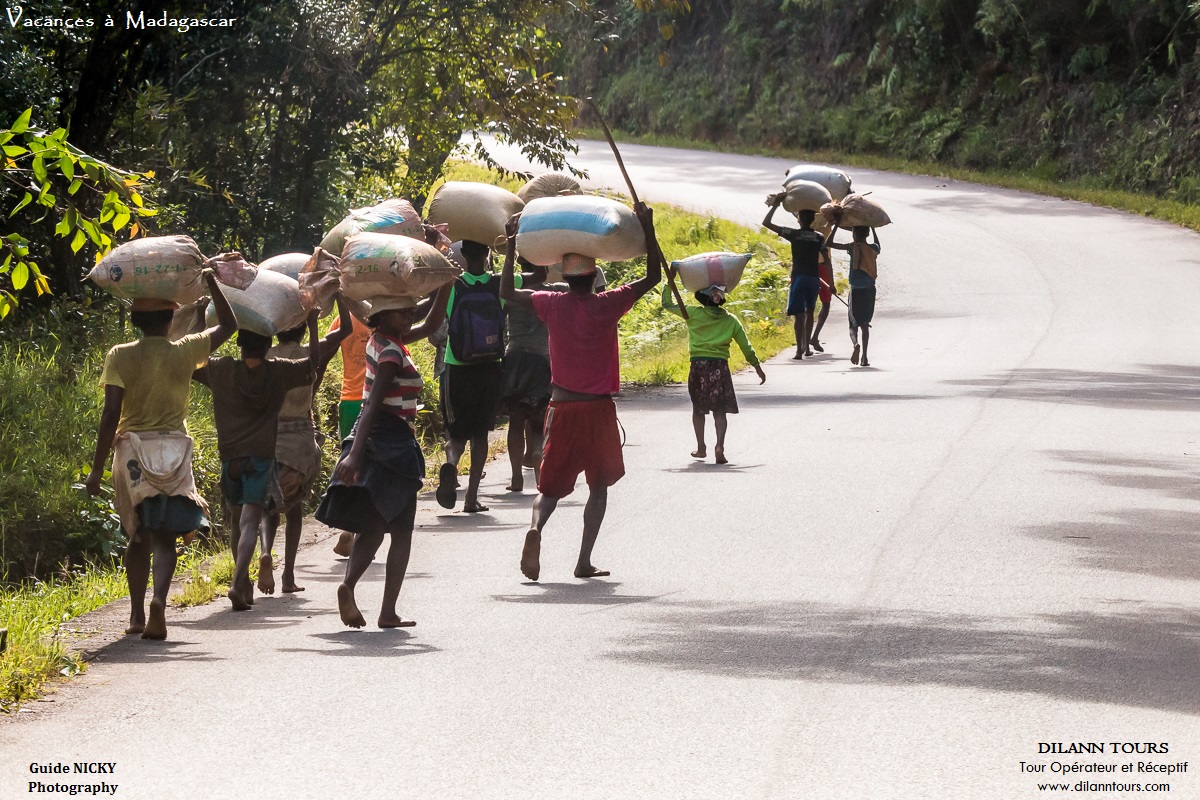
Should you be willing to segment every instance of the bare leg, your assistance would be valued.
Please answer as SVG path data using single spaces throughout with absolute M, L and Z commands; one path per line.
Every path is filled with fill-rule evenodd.
M 237 557 L 241 531 L 240 525 L 241 515 L 241 506 L 231 506 L 226 503 L 225 507 L 228 512 L 230 523 L 229 527 L 230 535 L 230 545 L 231 553 L 236 562 Z
M 716 432 L 715 461 L 719 464 L 723 464 L 728 463 L 724 453 L 724 444 L 728 421 L 726 412 L 713 411 Z
M 812 336 L 812 332 L 814 321 L 813 310 L 805 311 L 804 318 L 804 323 L 805 327 L 804 334 L 804 353 L 806 357 L 813 357 L 813 352 L 810 345 Z
M 804 351 L 807 349 L 807 345 L 804 341 L 804 317 L 803 313 L 798 313 L 793 318 L 793 323 L 796 345 L 796 352 L 792 360 L 799 360 L 803 358 Z
M 820 311 L 816 320 L 816 324 L 812 334 L 810 343 L 813 348 L 820 352 L 824 352 L 820 344 L 819 339 L 820 334 L 829 315 L 830 309 L 830 303 L 822 303 Z
M 537 581 L 540 573 L 540 542 L 542 529 L 558 505 L 558 498 L 550 497 L 544 494 L 539 494 L 534 504 L 530 530 L 527 533 L 521 559 L 521 572 L 532 581 Z
M 575 577 L 580 578 L 600 577 L 609 575 L 609 571 L 597 569 L 591 562 L 592 551 L 605 515 L 607 500 L 607 487 L 601 486 L 590 488 L 589 497 L 584 510 L 584 525 L 579 558 L 574 573 Z
M 523 491 L 523 463 L 526 455 L 527 445 L 527 412 L 522 409 L 514 409 L 510 415 L 507 438 L 510 464 L 512 472 L 512 478 L 507 488 L 508 491 L 519 492 Z
M 706 445 L 704 439 L 706 414 L 693 410 L 692 415 L 693 426 L 697 445 L 696 450 L 691 453 L 692 458 L 702 459 L 706 457 Z
M 249 567 L 257 542 L 258 525 L 263 512 L 262 506 L 248 504 L 241 507 L 238 545 L 235 563 L 233 583 L 227 595 L 235 611 L 249 610 L 250 604 L 248 597 L 252 597 L 253 589 L 249 576 Z
M 870 325 L 862 325 L 862 352 L 860 362 L 859 362 L 861 366 L 870 366 L 867 356 L 867 352 L 869 341 L 869 337 Z
M 381 611 L 377 623 L 380 628 L 410 627 L 416 624 L 411 620 L 402 620 L 397 613 L 396 605 L 405 575 L 410 555 L 416 504 L 415 495 L 410 505 L 411 511 L 395 523 L 391 533 L 391 540 L 385 568 L 385 579 Z
M 152 536 L 153 540 L 153 593 L 145 629 L 141 638 L 162 640 L 167 638 L 165 615 L 166 603 L 176 565 L 176 548 L 175 537 L 172 533 L 155 531 Z
M 140 530 L 139 541 L 128 543 L 125 553 L 124 562 L 126 567 L 131 609 L 129 624 L 126 630 L 126 634 L 139 634 L 143 632 L 146 624 L 145 597 L 151 569 L 151 535 L 150 531 Z
M 457 502 L 457 494 L 458 480 L 457 476 L 458 466 L 466 446 L 466 440 L 452 437 L 447 440 L 445 447 L 447 462 L 440 467 L 438 484 L 435 496 L 438 503 L 444 508 L 453 509 Z
M 285 541 L 284 564 L 282 576 L 282 593 L 291 593 L 304 591 L 304 587 L 298 586 L 295 581 L 294 569 L 302 532 L 303 518 L 303 507 L 297 507 L 285 515 Z
M 337 594 L 340 617 L 343 623 L 349 627 L 358 628 L 364 627 L 366 623 L 356 604 L 354 597 L 354 587 L 370 565 L 383 539 L 384 533 L 380 532 L 355 535 L 343 583 L 338 587 Z
M 478 500 L 479 487 L 486 464 L 488 449 L 488 436 L 484 435 L 470 439 L 471 463 L 467 489 L 464 500 L 464 511 L 475 512 L 489 510 L 486 506 L 481 505 Z
M 531 415 L 527 424 L 527 430 L 526 439 L 527 443 L 526 456 L 526 464 L 532 458 L 532 465 L 534 470 L 535 482 L 540 480 L 540 464 L 544 448 L 544 432 L 546 408 L 542 407 Z

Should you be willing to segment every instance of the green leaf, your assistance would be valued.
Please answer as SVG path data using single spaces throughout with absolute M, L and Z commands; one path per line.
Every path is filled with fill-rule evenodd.
M 87 239 L 87 237 L 83 230 L 77 229 L 74 237 L 71 243 L 71 248 L 74 253 L 78 253 Z
M 74 162 L 69 156 L 65 155 L 57 161 L 59 170 L 70 180 L 74 180 Z
M 33 195 L 27 191 L 21 200 L 10 214 L 10 218 L 16 215 L 19 211 L 33 201 Z
M 4 154 L 10 157 L 15 157 L 24 154 L 28 152 L 27 148 L 17 145 L 5 145 L 3 148 Z
M 117 211 L 112 222 L 112 228 L 114 232 L 118 232 L 129 222 L 130 216 L 130 212 L 123 207 Z
M 24 133 L 28 128 L 31 120 L 32 108 L 30 107 L 23 112 L 12 126 L 11 131 L 17 134 Z
M 13 288 L 18 291 L 24 288 L 28 281 L 29 275 L 29 266 L 23 261 L 17 263 L 12 271 L 11 278 Z
M 40 155 L 33 157 L 32 166 L 32 170 L 35 177 L 39 182 L 46 182 L 48 174 L 42 157 Z
M 81 179 L 76 179 L 72 181 L 67 190 L 69 195 L 73 195 L 81 188 L 82 184 Z
M 57 224 L 55 228 L 55 233 L 60 236 L 65 237 L 71 232 L 71 227 L 68 218 L 65 214 Z

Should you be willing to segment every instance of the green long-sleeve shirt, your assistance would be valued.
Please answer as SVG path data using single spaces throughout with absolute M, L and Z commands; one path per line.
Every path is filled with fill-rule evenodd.
M 728 360 L 731 342 L 736 342 L 749 364 L 756 365 L 760 363 L 738 318 L 721 307 L 687 305 L 688 317 L 686 321 L 688 333 L 690 355 L 691 359 L 719 359 Z M 668 285 L 663 287 L 662 300 L 663 309 L 682 317 L 681 308 L 675 303 Z

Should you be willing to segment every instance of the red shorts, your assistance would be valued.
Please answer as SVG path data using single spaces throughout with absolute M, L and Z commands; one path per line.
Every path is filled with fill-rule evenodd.
M 819 277 L 822 282 L 819 292 L 819 296 L 820 302 L 824 305 L 828 305 L 832 300 L 832 288 L 834 280 L 831 265 L 828 261 L 822 260 L 819 264 Z
M 614 485 L 625 474 L 620 436 L 614 401 L 610 398 L 573 402 L 550 402 L 546 413 L 544 449 L 540 469 L 539 492 L 549 497 L 562 498 L 572 493 L 580 472 L 584 473 L 589 487 Z

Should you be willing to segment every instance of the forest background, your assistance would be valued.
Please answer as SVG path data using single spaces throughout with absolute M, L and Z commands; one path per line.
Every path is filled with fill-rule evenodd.
M 92 500 L 75 487 L 90 456 L 99 408 L 98 366 L 108 346 L 131 337 L 122 306 L 83 282 L 97 256 L 133 235 L 188 233 L 207 254 L 237 248 L 251 260 L 310 247 L 350 209 L 398 194 L 422 203 L 463 136 L 482 129 L 515 142 L 550 168 L 563 169 L 579 117 L 577 98 L 593 94 L 616 128 L 630 135 L 691 140 L 726 148 L 808 153 L 827 159 L 903 159 L 925 169 L 968 168 L 1136 193 L 1193 208 L 1200 202 L 1200 3 L 1183 0 L 863 0 L 711 0 L 491 0 L 350 2 L 225 2 L 193 3 L 190 16 L 238 20 L 224 28 L 129 27 L 126 12 L 157 19 L 178 9 L 162 2 L 22 3 L 24 19 L 91 18 L 93 27 L 27 26 L 0 19 L 0 128 L 3 156 L 0 241 L 0 573 L 9 581 L 44 575 L 119 551 L 120 537 L 107 499 Z M 198 477 L 210 493 L 215 479 L 202 465 Z M 214 461 L 198 432 L 200 463 Z M 490 163 L 477 140 L 468 155 Z

